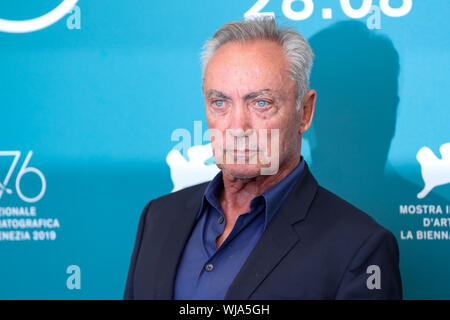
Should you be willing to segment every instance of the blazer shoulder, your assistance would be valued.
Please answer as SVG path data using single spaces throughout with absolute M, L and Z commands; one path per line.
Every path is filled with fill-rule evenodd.
M 187 201 L 193 198 L 194 197 L 201 197 L 203 194 L 210 181 L 209 181 L 202 183 L 182 189 L 175 192 L 163 195 L 152 200 L 155 203 L 171 203 L 175 201 L 183 201 L 183 200 Z
M 203 194 L 206 188 L 210 181 L 202 183 L 182 189 L 178 191 L 160 196 L 151 200 L 147 206 L 150 211 L 152 216 L 156 215 L 160 212 L 164 212 L 164 214 L 172 212 L 178 212 L 183 211 L 185 207 L 192 205 L 197 202 L 200 202 Z
M 311 210 L 313 211 L 311 216 L 324 222 L 328 227 L 330 231 L 334 230 L 340 232 L 342 232 L 360 239 L 365 238 L 376 233 L 387 233 L 393 236 L 391 232 L 379 224 L 373 217 L 337 195 L 319 185 Z

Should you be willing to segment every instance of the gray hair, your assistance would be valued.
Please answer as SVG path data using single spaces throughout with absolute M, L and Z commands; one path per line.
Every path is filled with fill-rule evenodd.
M 309 89 L 309 83 L 314 54 L 307 40 L 296 30 L 292 28 L 280 28 L 276 23 L 274 18 L 270 16 L 260 16 L 244 19 L 246 20 L 232 22 L 228 23 L 218 30 L 211 39 L 208 40 L 203 47 L 202 58 L 202 78 L 207 65 L 214 54 L 221 46 L 228 42 L 235 41 L 243 42 L 260 39 L 273 41 L 281 45 L 290 63 L 290 70 L 291 77 L 297 84 L 297 110 L 300 109 L 302 99 Z

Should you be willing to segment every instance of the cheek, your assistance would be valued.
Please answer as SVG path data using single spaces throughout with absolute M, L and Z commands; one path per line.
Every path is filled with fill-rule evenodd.
M 289 115 L 285 114 L 280 110 L 276 110 L 271 114 L 258 115 L 257 117 L 254 117 L 253 126 L 254 129 L 261 129 L 274 130 L 278 130 L 281 137 L 283 131 L 285 132 L 289 123 Z
M 214 119 L 209 116 L 208 112 L 206 112 L 206 120 L 208 129 L 210 129 L 215 128 L 215 123 Z
M 205 109 L 205 113 L 208 124 L 211 120 L 212 122 L 214 118 L 212 113 L 210 107 L 206 105 Z
M 211 112 L 212 111 L 208 108 L 206 108 L 206 119 L 208 127 L 211 130 L 221 130 L 223 126 L 223 121 L 219 121 L 221 120 Z
M 296 148 L 299 141 L 300 137 L 298 133 L 298 124 L 297 126 L 295 115 L 290 115 L 291 118 L 282 120 L 284 121 L 278 123 L 271 128 L 278 129 L 278 138 L 279 150 L 280 154 L 284 154 L 289 153 L 292 149 Z
M 215 123 L 215 121 L 209 121 L 208 124 L 208 131 L 210 139 L 213 149 L 218 150 L 224 149 L 223 148 L 225 141 L 225 132 L 226 130 L 215 125 L 220 123 Z

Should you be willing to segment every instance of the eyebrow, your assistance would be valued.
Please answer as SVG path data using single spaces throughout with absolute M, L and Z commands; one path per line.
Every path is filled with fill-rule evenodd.
M 269 89 L 265 89 L 258 91 L 249 93 L 246 95 L 244 97 L 245 100 L 252 99 L 256 97 L 270 93 L 271 93 L 271 90 Z
M 208 90 L 206 94 L 207 98 L 212 98 L 210 97 L 215 96 L 219 98 L 228 99 L 232 99 L 225 94 L 219 91 L 212 89 L 210 90 Z
M 270 93 L 271 93 L 271 90 L 269 89 L 265 89 L 261 90 L 249 93 L 244 96 L 244 98 L 245 100 L 252 99 L 256 97 Z M 231 99 L 231 98 L 222 92 L 221 92 L 217 90 L 211 89 L 212 90 L 208 90 L 206 94 L 207 98 L 212 98 L 210 97 L 215 96 L 219 98 L 227 99 Z

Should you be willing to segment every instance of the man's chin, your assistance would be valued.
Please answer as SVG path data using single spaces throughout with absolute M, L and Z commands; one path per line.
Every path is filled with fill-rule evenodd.
M 261 169 L 260 165 L 256 164 L 227 164 L 225 165 L 223 164 L 218 167 L 223 170 L 223 172 L 235 178 L 244 179 L 250 179 L 261 175 Z

